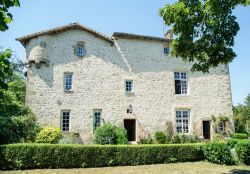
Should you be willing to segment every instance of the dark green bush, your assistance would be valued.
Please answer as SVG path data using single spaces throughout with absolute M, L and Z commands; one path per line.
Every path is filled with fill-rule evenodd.
M 127 133 L 126 129 L 114 126 L 110 124 L 103 124 L 102 126 L 98 127 L 95 131 L 94 135 L 95 139 L 95 143 L 98 144 L 127 144 L 128 140 L 127 139 Z
M 163 131 L 156 131 L 154 135 L 156 143 L 161 144 L 163 144 L 167 143 L 167 136 L 165 132 Z
M 232 139 L 231 139 L 227 141 L 227 146 L 228 144 L 229 148 L 234 148 L 235 146 L 238 142 L 238 140 Z
M 35 137 L 37 133 L 40 129 L 39 125 L 36 122 L 36 117 L 24 102 L 25 98 L 25 81 L 17 75 L 15 75 L 8 80 L 9 88 L 5 90 L 0 88 L 0 144 L 4 144 L 22 142 L 34 142 Z
M 248 165 L 250 165 L 250 141 L 242 141 L 238 143 L 237 143 L 235 147 L 236 152 L 238 157 L 240 161 Z
M 202 148 L 202 144 L 191 144 L 169 145 L 92 145 L 94 146 L 75 145 L 42 144 L 41 144 L 13 144 L 9 145 L 4 145 L 0 146 L 0 169 L 23 169 L 46 168 L 65 168 L 88 167 L 119 166 L 132 165 L 156 164 L 160 164 L 174 162 L 184 162 L 199 161 L 204 159 Z
M 237 139 L 247 139 L 248 137 L 248 135 L 244 133 L 233 133 L 231 136 L 232 138 Z
M 234 164 L 235 162 L 231 154 L 229 146 L 225 143 L 218 142 L 214 141 L 216 142 L 210 142 L 205 144 L 203 150 L 204 148 L 204 155 L 205 159 L 206 159 L 210 162 L 220 164 L 228 164 L 226 165 Z
M 60 129 L 58 128 L 48 127 L 44 127 L 37 135 L 35 141 L 37 143 L 51 143 L 53 144 L 58 143 L 58 142 L 62 135 Z

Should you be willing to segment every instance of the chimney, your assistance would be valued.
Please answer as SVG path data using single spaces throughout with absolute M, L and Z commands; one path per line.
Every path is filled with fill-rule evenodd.
M 168 30 L 165 34 L 166 35 L 164 35 L 166 39 L 168 39 L 172 40 L 173 39 L 173 35 L 172 30 Z

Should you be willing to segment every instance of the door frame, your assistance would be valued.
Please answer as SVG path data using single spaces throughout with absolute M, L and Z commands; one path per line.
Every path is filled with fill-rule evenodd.
M 128 143 L 132 144 L 137 142 L 137 120 L 134 118 L 127 118 L 123 119 L 123 126 L 126 130 L 125 125 L 125 120 L 134 120 L 134 125 L 135 123 L 134 127 L 135 126 L 134 132 L 135 136 L 134 134 L 135 138 L 134 139 L 136 140 L 132 141 L 128 141 Z
M 204 122 L 209 122 L 209 139 L 207 140 L 211 140 L 212 138 L 212 127 L 211 120 L 202 120 L 202 134 L 205 140 L 204 133 Z

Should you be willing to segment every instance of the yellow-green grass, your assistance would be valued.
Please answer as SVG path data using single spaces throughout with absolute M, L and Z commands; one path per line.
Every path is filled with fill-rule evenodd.
M 206 162 L 188 162 L 186 163 L 174 163 L 168 164 L 152 165 L 130 166 L 111 167 L 95 168 L 89 168 L 67 169 L 40 169 L 30 170 L 4 171 L 0 171 L 1 174 L 55 174 L 62 174 L 66 173 L 73 174 L 169 174 L 224 174 L 250 174 L 250 166 L 243 165 L 235 166 L 229 166 L 213 164 Z

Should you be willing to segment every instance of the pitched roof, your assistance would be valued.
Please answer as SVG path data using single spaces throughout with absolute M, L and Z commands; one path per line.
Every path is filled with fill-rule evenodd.
M 116 37 L 126 38 L 135 39 L 143 39 L 148 40 L 163 41 L 168 42 L 172 40 L 170 39 L 169 39 L 158 37 L 152 36 L 140 35 L 127 33 L 121 32 L 114 32 L 113 35 L 114 39 Z
M 25 46 L 28 41 L 33 38 L 43 35 L 53 34 L 64 31 L 71 29 L 78 29 L 86 31 L 91 33 L 109 42 L 113 43 L 113 39 L 103 34 L 92 29 L 82 25 L 78 23 L 70 23 L 70 24 L 59 27 L 58 27 L 51 29 L 43 31 L 28 35 L 21 37 L 15 39 L 18 41 L 19 41 Z
M 103 39 L 111 43 L 113 43 L 113 38 L 120 37 L 120 38 L 139 39 L 150 40 L 166 42 L 172 41 L 169 39 L 159 37 L 140 35 L 127 33 L 121 32 L 114 32 L 112 38 L 105 35 L 90 28 L 85 26 L 78 23 L 70 23 L 70 24 L 62 26 L 47 30 L 31 34 L 21 37 L 15 39 L 18 41 L 19 41 L 25 46 L 30 39 L 35 38 L 39 36 L 46 35 L 54 34 L 68 30 L 73 29 L 78 29 L 86 31 L 91 33 L 97 36 L 98 37 Z

